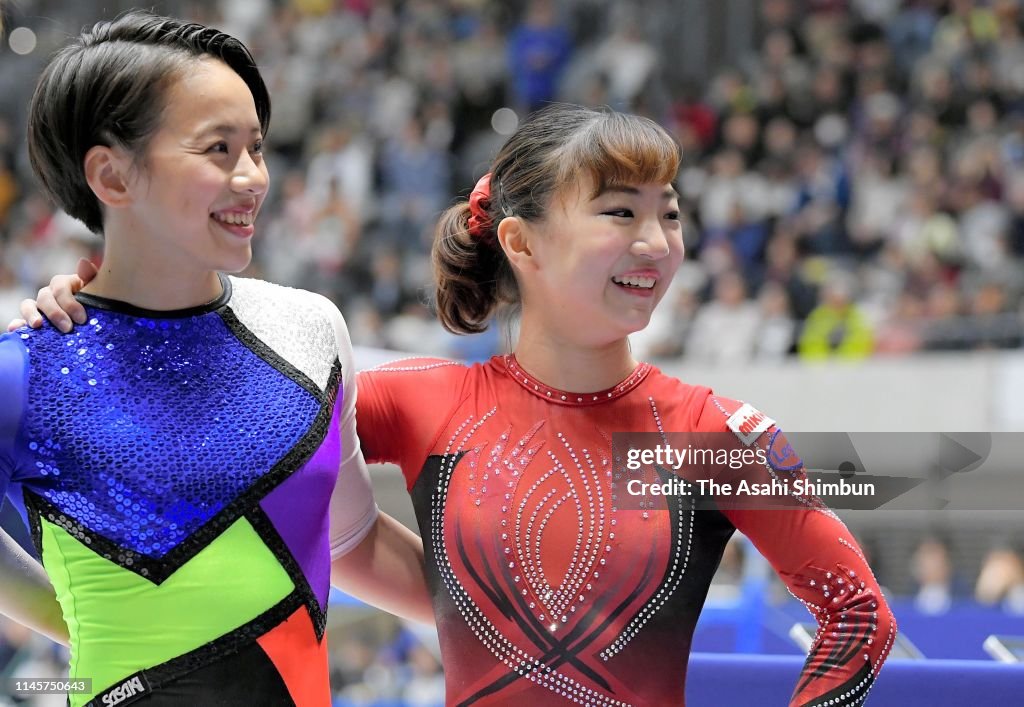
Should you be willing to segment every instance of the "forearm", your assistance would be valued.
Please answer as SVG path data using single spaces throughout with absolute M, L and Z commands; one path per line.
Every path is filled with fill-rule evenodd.
M 351 551 L 333 560 L 331 574 L 332 584 L 347 593 L 365 602 L 402 618 L 433 625 L 434 621 L 432 605 L 425 577 L 422 542 L 418 536 L 390 516 L 381 513 L 367 536 Z
M 766 510 L 731 513 L 731 519 L 748 536 L 771 563 L 792 594 L 813 614 L 819 629 L 790 702 L 791 707 L 825 704 L 840 706 L 861 704 L 887 656 L 896 632 L 895 620 L 870 569 L 851 535 L 844 525 L 821 505 L 819 510 Z
M 865 698 L 890 650 L 897 629 L 895 620 L 866 564 L 860 563 L 855 570 L 845 564 L 831 565 L 831 570 L 810 567 L 789 586 L 791 590 L 813 614 L 819 628 L 790 704 L 796 706 L 825 704 L 842 705 L 860 705 Z
M 63 614 L 53 589 L 43 568 L 6 533 L 0 530 L 0 612 L 26 626 L 62 644 L 68 644 L 68 631 L 63 619 Z

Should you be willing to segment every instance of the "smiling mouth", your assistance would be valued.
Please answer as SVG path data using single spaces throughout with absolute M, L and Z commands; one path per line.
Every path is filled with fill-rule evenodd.
M 612 276 L 613 283 L 627 288 L 641 290 L 652 290 L 657 282 L 656 278 L 636 276 L 632 276 L 621 278 Z
M 211 217 L 218 222 L 229 225 L 244 226 L 248 226 L 252 225 L 255 219 L 255 212 L 249 212 L 247 213 L 230 213 L 224 214 L 212 213 Z

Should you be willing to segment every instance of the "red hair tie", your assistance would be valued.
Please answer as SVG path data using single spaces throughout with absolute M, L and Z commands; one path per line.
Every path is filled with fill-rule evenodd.
M 470 216 L 468 223 L 469 233 L 475 238 L 485 238 L 490 232 L 492 225 L 492 221 L 488 213 L 488 209 L 490 205 L 490 184 L 492 173 L 488 172 L 478 180 L 469 198 Z

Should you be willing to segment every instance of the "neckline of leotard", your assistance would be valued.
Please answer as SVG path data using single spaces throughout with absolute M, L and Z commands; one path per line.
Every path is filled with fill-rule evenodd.
M 141 308 L 126 302 L 81 292 L 75 296 L 78 301 L 85 306 L 141 318 L 154 319 L 178 319 L 204 315 L 217 310 L 224 306 L 231 299 L 232 287 L 230 279 L 222 273 L 218 274 L 223 290 L 219 296 L 208 303 L 189 308 L 174 310 L 152 310 Z
M 564 391 L 549 386 L 534 378 L 520 366 L 514 354 L 507 354 L 502 357 L 507 373 L 526 390 L 536 396 L 556 404 L 574 406 L 594 405 L 617 399 L 635 389 L 646 377 L 653 368 L 649 363 L 639 363 L 630 375 L 613 387 L 602 391 L 583 393 Z

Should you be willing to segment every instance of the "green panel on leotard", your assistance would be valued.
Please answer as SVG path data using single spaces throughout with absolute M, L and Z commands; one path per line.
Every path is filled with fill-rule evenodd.
M 92 678 L 95 694 L 133 673 L 160 664 L 195 649 L 256 618 L 286 597 L 295 588 L 291 579 L 245 517 L 240 519 L 158 586 L 100 556 L 62 528 L 41 518 L 42 558 L 60 601 L 72 640 L 71 677 Z M 85 704 L 95 695 L 70 695 L 72 707 Z M 77 639 L 83 634 L 95 637 L 85 645 Z

